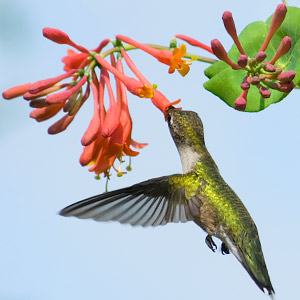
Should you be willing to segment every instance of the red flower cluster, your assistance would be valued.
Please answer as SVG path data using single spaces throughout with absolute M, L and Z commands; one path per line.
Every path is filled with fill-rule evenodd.
M 64 73 L 56 77 L 16 86 L 3 92 L 3 98 L 10 99 L 20 96 L 29 101 L 29 105 L 34 108 L 29 116 L 40 122 L 55 116 L 58 112 L 62 111 L 66 114 L 48 129 L 48 134 L 56 134 L 66 129 L 73 120 L 79 110 L 88 98 L 91 90 L 93 95 L 94 103 L 94 112 L 89 125 L 81 140 L 84 149 L 79 162 L 84 166 L 90 166 L 90 170 L 98 175 L 104 173 L 104 177 L 109 177 L 111 168 L 115 169 L 119 177 L 123 174 L 120 167 L 115 168 L 114 163 L 116 159 L 120 161 L 120 166 L 125 155 L 132 157 L 139 154 L 131 148 L 142 149 L 146 144 L 137 143 L 131 138 L 132 122 L 129 111 L 126 90 L 142 98 L 150 98 L 153 104 L 165 114 L 168 108 L 179 101 L 171 102 L 148 81 L 137 68 L 124 49 L 115 46 L 102 54 L 103 48 L 107 46 L 110 41 L 109 39 L 103 40 L 97 48 L 90 50 L 73 42 L 67 34 L 57 29 L 49 28 L 43 28 L 43 36 L 59 44 L 67 44 L 80 51 L 68 50 L 67 55 L 61 60 L 64 64 Z M 140 48 L 153 55 L 162 62 L 170 66 L 169 72 L 173 72 L 176 68 L 183 76 L 187 73 L 188 64 L 182 58 L 185 53 L 184 48 L 177 48 L 173 51 L 169 50 L 155 50 L 150 53 L 148 48 L 126 37 L 117 36 L 117 38 Z M 135 75 L 137 79 L 124 75 L 121 57 L 116 62 L 113 52 L 121 52 L 123 58 Z M 109 73 L 114 74 L 116 85 L 116 98 L 114 94 L 110 81 Z M 106 110 L 104 103 L 104 92 L 106 86 L 109 98 L 109 105 Z M 99 77 L 96 71 L 97 67 L 101 69 Z M 104 58 L 110 54 L 110 62 Z
M 268 33 L 263 44 L 257 54 L 255 58 L 249 58 L 242 47 L 238 38 L 232 14 L 228 11 L 224 12 L 223 17 L 224 26 L 236 45 L 241 55 L 240 55 L 236 64 L 229 58 L 226 51 L 220 41 L 216 39 L 212 40 L 211 44 L 213 52 L 218 58 L 228 64 L 232 69 L 237 70 L 243 69 L 247 71 L 247 73 L 241 85 L 242 91 L 241 95 L 235 100 L 235 108 L 242 111 L 246 110 L 248 90 L 252 84 L 257 87 L 260 94 L 263 98 L 268 98 L 272 95 L 269 89 L 274 89 L 286 93 L 291 92 L 295 86 L 293 80 L 295 76 L 295 72 L 291 70 L 283 73 L 282 69 L 274 67 L 275 62 L 281 57 L 288 53 L 291 47 L 291 39 L 289 36 L 285 36 L 282 40 L 275 54 L 272 59 L 266 62 L 266 53 L 264 52 L 267 48 L 273 36 L 283 22 L 287 12 L 287 7 L 283 4 L 279 4 L 276 9 L 272 19 Z

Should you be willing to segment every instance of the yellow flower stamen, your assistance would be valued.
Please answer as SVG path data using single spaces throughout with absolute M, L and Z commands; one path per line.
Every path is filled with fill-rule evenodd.
M 138 96 L 142 98 L 153 98 L 154 94 L 153 92 L 153 88 L 148 86 L 148 85 L 145 84 L 144 86 L 140 88 L 138 92 Z

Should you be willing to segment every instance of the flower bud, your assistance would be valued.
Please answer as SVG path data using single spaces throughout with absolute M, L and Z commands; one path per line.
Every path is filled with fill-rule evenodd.
M 218 39 L 215 39 L 211 41 L 211 45 L 213 52 L 217 57 L 218 58 L 228 64 L 232 69 L 236 70 L 241 69 L 241 67 L 233 62 L 228 56 L 227 53 L 222 44 Z
M 291 82 L 280 83 L 279 91 L 286 93 L 287 93 L 291 92 L 294 88 L 295 86 L 293 82 L 294 81 L 289 81 Z
M 234 103 L 235 105 L 235 109 L 241 111 L 245 111 L 247 103 L 247 99 L 245 98 L 241 95 L 242 96 L 240 96 L 236 99 Z
M 275 72 L 276 70 L 276 69 L 272 64 L 268 63 L 264 64 L 263 65 L 263 69 L 268 72 Z
M 232 15 L 232 13 L 228 11 L 225 11 L 222 17 L 224 25 L 226 30 L 233 40 L 237 47 L 240 53 L 245 55 L 246 54 L 242 47 L 238 38 L 234 21 Z
M 240 55 L 237 62 L 238 64 L 241 68 L 245 68 L 248 62 L 248 56 L 244 54 L 243 54 L 241 55 Z
M 56 43 L 61 44 L 68 44 L 70 40 L 69 36 L 65 33 L 62 31 L 58 29 L 47 27 L 46 27 L 42 29 L 43 36 Z
M 51 126 L 48 129 L 48 134 L 56 134 L 61 132 L 65 130 L 70 124 L 73 120 L 75 116 L 76 115 L 70 116 L 71 115 L 66 115 L 63 117 Z
M 271 96 L 271 92 L 266 88 L 262 86 L 259 84 L 256 86 L 259 88 L 259 92 L 263 98 L 269 98 Z
M 275 33 L 281 25 L 284 20 L 285 16 L 286 16 L 287 10 L 286 6 L 283 4 L 279 4 L 276 9 L 274 13 L 272 18 L 267 36 L 263 44 L 260 49 L 260 51 L 264 51 L 266 50 L 268 46 L 270 41 Z
M 41 99 L 36 99 L 32 100 L 29 102 L 29 106 L 33 108 L 40 108 L 45 107 L 50 105 L 47 103 L 45 98 L 39 98 Z
M 20 96 L 27 92 L 29 88 L 32 84 L 33 83 L 28 83 L 20 85 L 19 85 L 8 89 L 2 93 L 2 97 L 7 100 L 9 100 Z
M 85 84 L 87 80 L 87 75 L 84 75 L 80 81 L 74 86 L 68 89 L 58 93 L 49 95 L 46 97 L 46 101 L 49 103 L 61 103 L 65 101 L 69 98 Z
M 242 83 L 241 83 L 240 87 L 244 90 L 248 90 L 250 87 L 250 82 L 249 84 L 250 76 L 248 77 L 249 76 L 245 76 Z
M 274 56 L 269 62 L 270 64 L 274 64 L 278 59 L 288 53 L 291 48 L 292 44 L 292 41 L 290 37 L 289 36 L 285 36 L 282 40 Z
M 280 74 L 279 74 L 277 78 L 280 82 L 285 83 L 293 80 L 296 74 L 295 73 L 293 70 L 288 70 L 290 71 L 283 72 Z
M 251 78 L 251 83 L 252 85 L 256 85 L 260 83 L 260 77 L 256 76 L 255 76 Z
M 192 38 L 185 35 L 176 34 L 175 37 L 183 40 L 189 44 L 193 46 L 201 48 L 211 53 L 213 53 L 212 48 L 202 43 L 197 40 Z
M 73 69 L 61 75 L 57 76 L 53 78 L 49 78 L 44 80 L 40 80 L 32 84 L 29 89 L 28 88 L 29 93 L 34 94 L 41 92 L 41 91 L 46 89 L 61 81 L 62 80 L 71 76 L 77 71 L 77 69 Z
M 262 62 L 264 61 L 266 57 L 266 53 L 263 51 L 259 51 L 255 58 L 256 61 L 258 62 Z

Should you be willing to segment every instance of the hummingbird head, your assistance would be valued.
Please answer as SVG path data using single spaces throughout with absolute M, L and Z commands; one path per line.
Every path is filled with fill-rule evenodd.
M 167 113 L 167 118 L 170 132 L 179 152 L 181 160 L 184 173 L 190 172 L 198 161 L 204 152 L 207 152 L 204 141 L 203 126 L 202 122 L 196 112 L 190 111 L 186 111 L 170 107 Z

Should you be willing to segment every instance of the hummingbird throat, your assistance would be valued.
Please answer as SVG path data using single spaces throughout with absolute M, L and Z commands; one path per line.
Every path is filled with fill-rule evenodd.
M 196 163 L 200 160 L 201 154 L 197 153 L 192 147 L 185 145 L 186 146 L 182 146 L 178 147 L 178 151 L 180 155 L 182 165 L 183 173 L 188 173 L 193 170 Z

